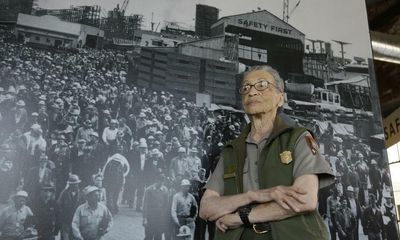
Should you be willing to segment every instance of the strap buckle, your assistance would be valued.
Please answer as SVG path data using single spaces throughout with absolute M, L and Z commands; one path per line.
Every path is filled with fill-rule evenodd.
M 263 223 L 259 224 L 253 224 L 252 227 L 254 232 L 258 234 L 263 234 L 268 233 L 271 229 L 269 224 L 267 223 Z

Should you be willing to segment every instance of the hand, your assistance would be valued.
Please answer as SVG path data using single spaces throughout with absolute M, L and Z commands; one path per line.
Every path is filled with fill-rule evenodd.
M 239 227 L 243 224 L 238 214 L 236 213 L 233 213 L 225 215 L 217 220 L 216 223 L 217 228 L 223 232 L 224 232 L 229 229 L 235 229 Z
M 254 202 L 263 203 L 267 202 L 274 201 L 278 204 L 283 208 L 287 210 L 292 210 L 296 212 L 300 212 L 303 206 L 306 202 L 305 196 L 307 192 L 303 189 L 298 187 L 292 186 L 277 186 L 272 188 L 259 190 L 254 192 L 250 192 L 250 197 Z
M 147 224 L 147 219 L 145 218 L 144 217 L 142 224 L 145 228 Z

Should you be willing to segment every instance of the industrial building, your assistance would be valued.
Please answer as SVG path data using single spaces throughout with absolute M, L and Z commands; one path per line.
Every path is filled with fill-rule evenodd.
M 147 47 L 174 47 L 178 46 L 178 44 L 186 42 L 194 41 L 194 37 L 186 36 L 188 35 L 176 34 L 175 32 L 171 32 L 164 30 L 160 32 L 156 32 L 147 30 L 136 30 L 133 37 L 134 43 L 136 46 Z M 170 30 L 171 28 L 167 29 Z
M 303 62 L 305 35 L 294 27 L 265 10 L 223 17 L 213 24 L 210 30 L 211 38 L 203 41 L 197 41 L 181 44 L 180 49 L 180 53 L 197 56 L 205 50 L 215 54 L 206 54 L 210 59 L 219 60 L 222 58 L 232 61 L 237 61 L 248 66 L 264 64 L 268 64 L 275 68 L 285 77 L 290 73 L 303 73 Z
M 55 47 L 74 48 L 85 47 L 83 46 L 94 48 L 101 48 L 102 43 L 104 36 L 104 32 L 97 28 L 91 26 L 63 21 L 54 16 L 46 15 L 41 17 L 24 14 L 19 14 L 15 30 L 17 38 L 24 41 L 26 43 L 38 45 L 42 45 Z
M 16 22 L 18 17 L 18 13 L 31 14 L 34 0 L 0 0 L 0 23 L 3 24 L 9 24 L 14 25 Z
M 257 64 L 268 64 L 274 67 L 285 77 L 290 73 L 303 74 L 304 38 L 304 34 L 267 11 L 260 11 L 224 17 L 216 21 L 210 28 L 210 37 L 206 39 L 185 39 L 168 36 L 168 31 L 157 34 L 144 31 L 135 33 L 134 41 L 142 47 L 137 63 L 138 72 L 136 82 L 139 86 L 148 87 L 158 90 L 167 90 L 179 97 L 193 96 L 194 101 L 196 93 L 209 94 L 213 103 L 239 106 L 240 98 L 236 92 L 239 83 L 237 74 L 241 65 L 252 66 Z M 197 6 L 198 12 L 201 7 Z
M 44 9 L 36 10 L 36 16 L 50 15 L 55 16 L 64 21 L 83 24 L 96 27 L 100 27 L 100 21 L 101 7 L 97 5 L 91 6 L 74 6 L 68 9 Z
M 304 52 L 304 47 L 305 35 L 301 32 L 292 26 L 266 10 L 223 17 L 211 26 L 211 32 L 212 36 L 224 35 L 227 37 L 232 37 L 237 38 L 238 44 L 238 61 L 246 65 L 267 64 L 277 69 L 284 76 L 288 73 L 303 73 L 303 68 L 302 63 Z
M 196 93 L 202 93 L 210 95 L 212 103 L 231 105 L 236 105 L 237 96 L 236 92 L 237 86 L 235 75 L 236 75 L 236 64 L 229 62 L 225 62 L 180 54 L 176 48 L 167 48 L 145 47 L 141 49 L 138 65 L 138 76 L 136 80 L 136 84 L 142 87 L 147 87 L 156 90 L 168 91 L 178 97 L 184 97 L 192 101 L 196 100 Z
M 219 15 L 219 11 L 216 7 L 199 4 L 198 5 L 197 3 L 196 8 L 195 29 L 196 35 L 200 37 L 201 38 L 209 37 L 211 36 L 211 32 L 210 32 L 212 24 L 213 24 L 218 21 Z

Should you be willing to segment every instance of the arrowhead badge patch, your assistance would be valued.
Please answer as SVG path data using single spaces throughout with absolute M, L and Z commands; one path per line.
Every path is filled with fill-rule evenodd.
M 319 148 L 318 145 L 314 139 L 311 135 L 309 135 L 305 136 L 305 137 L 308 145 L 311 150 L 312 154 L 315 155 L 318 151 Z

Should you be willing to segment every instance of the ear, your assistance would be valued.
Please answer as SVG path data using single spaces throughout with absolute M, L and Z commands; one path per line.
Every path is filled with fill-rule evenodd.
M 281 93 L 279 96 L 279 98 L 278 107 L 282 107 L 284 104 L 284 93 Z

